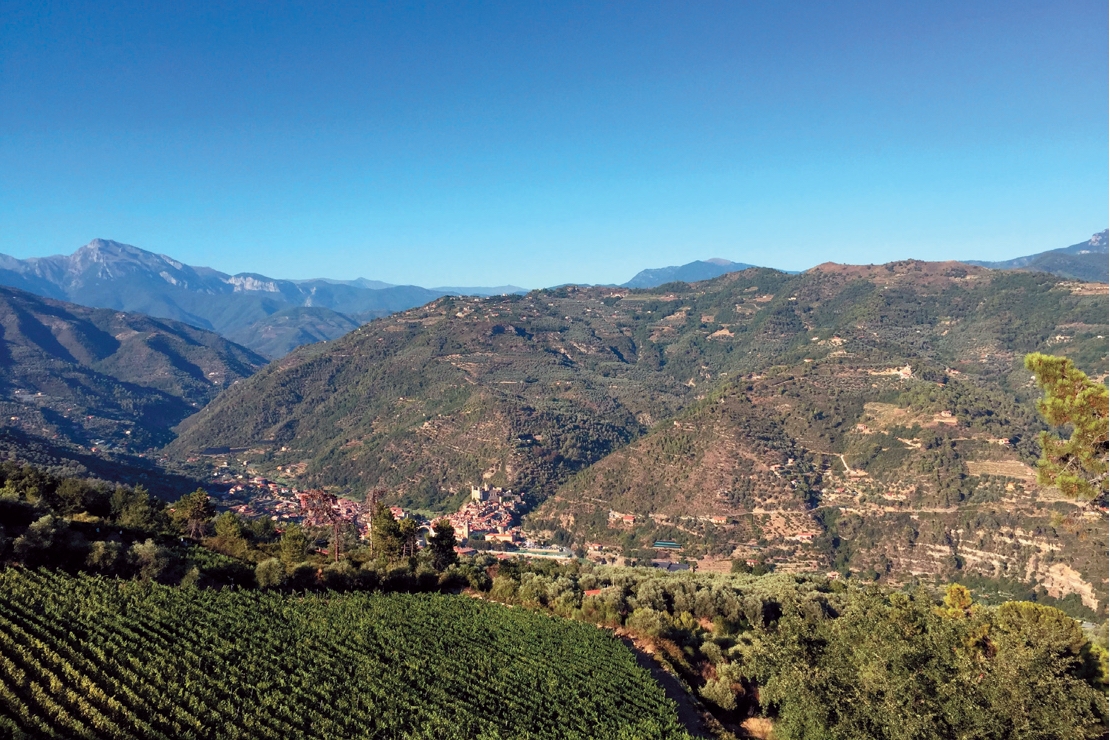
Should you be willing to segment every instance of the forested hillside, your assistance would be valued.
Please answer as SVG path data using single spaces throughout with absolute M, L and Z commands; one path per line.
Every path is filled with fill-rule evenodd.
M 181 323 L 105 309 L 93 309 L 48 299 L 9 288 L 0 288 L 0 425 L 49 440 L 70 441 L 87 447 L 100 446 L 143 450 L 164 445 L 172 437 L 171 428 L 214 398 L 220 391 L 258 371 L 266 359 L 213 333 Z
M 224 394 L 185 425 L 170 450 L 179 453 L 246 447 L 256 468 L 300 471 L 300 481 L 359 494 L 381 485 L 398 501 L 423 508 L 453 507 L 457 492 L 482 479 L 522 491 L 535 503 L 551 499 L 529 519 L 531 527 L 569 542 L 597 541 L 629 554 L 659 538 L 678 541 L 694 556 L 773 558 L 783 567 L 830 568 L 899 575 L 987 576 L 1040 586 L 1100 613 L 1106 606 L 1105 535 L 1093 509 L 1088 519 L 1031 483 L 1036 434 L 1043 426 L 1032 405 L 1038 393 L 1020 362 L 1027 351 L 1067 354 L 1094 377 L 1106 380 L 1107 288 L 1036 273 L 990 271 L 960 264 L 909 262 L 864 267 L 824 265 L 797 276 L 756 268 L 694 285 L 678 283 L 643 292 L 616 288 L 570 288 L 482 300 L 447 299 L 369 324 L 339 341 L 298 351 Z M 610 512 L 637 516 L 634 527 L 611 527 Z

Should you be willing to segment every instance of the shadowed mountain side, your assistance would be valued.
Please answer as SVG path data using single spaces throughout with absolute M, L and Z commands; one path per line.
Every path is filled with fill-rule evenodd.
M 203 480 L 164 468 L 151 459 L 125 454 L 94 454 L 66 443 L 31 435 L 10 427 L 0 427 L 0 460 L 32 465 L 55 475 L 70 477 L 93 477 L 113 484 L 140 485 L 165 501 L 175 500 L 204 484 Z
M 222 389 L 252 374 L 266 362 L 262 357 L 215 334 L 180 323 L 103 309 L 92 309 L 56 301 L 9 288 L 0 288 L 0 324 L 4 362 L 0 368 L 0 386 L 2 390 L 3 424 L 45 437 L 58 436 L 86 445 L 99 436 L 140 449 L 166 443 L 170 427 L 209 402 Z

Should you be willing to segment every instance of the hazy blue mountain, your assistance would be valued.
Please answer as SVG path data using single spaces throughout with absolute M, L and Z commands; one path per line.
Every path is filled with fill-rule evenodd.
M 737 263 L 718 258 L 701 261 L 696 261 L 680 266 L 673 266 L 643 270 L 622 286 L 632 288 L 650 288 L 676 281 L 687 282 L 695 282 L 714 278 L 727 273 L 747 269 L 754 266 L 743 263 Z
M 441 291 L 445 294 L 465 296 L 465 295 L 486 297 L 491 296 L 517 294 L 524 295 L 529 292 L 527 289 L 512 285 L 502 285 L 504 286 L 482 287 L 459 287 L 455 286 L 437 287 L 432 290 Z
M 226 274 L 210 268 L 189 266 L 169 257 L 109 240 L 96 239 L 72 254 L 22 260 L 0 254 L 0 284 L 87 306 L 135 312 L 180 321 L 229 336 L 240 337 L 251 347 L 272 357 L 285 352 L 298 342 L 337 337 L 359 321 L 333 316 L 323 321 L 320 312 L 281 313 L 298 307 L 324 308 L 340 314 L 375 317 L 418 306 L 446 294 L 416 286 L 399 286 L 363 279 L 344 281 L 321 279 L 291 281 L 276 279 L 256 273 Z M 281 312 L 280 318 L 267 324 L 269 318 Z
M 1093 235 L 1089 240 L 1063 248 L 1048 251 L 1004 261 L 993 262 L 968 260 L 967 263 L 993 269 L 1039 271 L 1067 278 L 1104 283 L 1110 281 L 1110 253 L 1108 249 L 1108 229 Z
M 395 287 L 397 285 L 376 280 L 372 280 L 364 278 L 357 278 L 353 280 L 342 280 L 326 278 L 311 279 L 295 281 L 292 282 L 304 283 L 321 282 L 339 285 L 346 285 L 373 290 Z
M 322 307 L 307 307 L 300 306 L 283 309 L 246 327 L 230 332 L 227 337 L 238 343 L 252 348 L 265 356 L 275 358 L 283 356 L 298 346 L 323 341 L 333 340 L 360 326 L 362 322 L 344 314 Z

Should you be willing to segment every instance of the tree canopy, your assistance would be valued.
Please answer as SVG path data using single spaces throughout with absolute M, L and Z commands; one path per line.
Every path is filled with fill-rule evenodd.
M 1038 462 L 1038 484 L 1057 487 L 1064 496 L 1084 500 L 1091 500 L 1106 495 L 1108 487 L 1108 419 L 1110 415 L 1110 400 L 1106 386 L 1091 380 L 1067 358 L 1034 353 L 1025 356 L 1025 365 L 1032 373 L 1044 396 L 1038 403 L 1037 408 L 1048 423 L 1057 427 L 1070 426 L 1073 431 L 1067 440 L 1045 431 L 1039 436 L 1043 454 Z

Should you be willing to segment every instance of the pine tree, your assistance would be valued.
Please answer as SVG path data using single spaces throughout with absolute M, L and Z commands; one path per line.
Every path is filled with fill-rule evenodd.
M 208 522 L 214 514 L 213 508 L 206 492 L 200 488 L 192 493 L 186 495 L 173 505 L 173 518 L 183 525 L 187 536 L 196 539 L 204 535 Z
M 280 558 L 287 568 L 292 568 L 306 559 L 309 544 L 307 536 L 302 527 L 295 523 L 290 523 L 283 533 L 280 543 Z
M 1055 486 L 1067 497 L 1083 500 L 1091 500 L 1106 495 L 1108 488 L 1108 450 L 1108 419 L 1110 415 L 1110 401 L 1107 387 L 1091 380 L 1067 358 L 1034 353 L 1025 357 L 1025 366 L 1032 372 L 1039 387 L 1044 390 L 1044 396 L 1037 404 L 1038 410 L 1048 423 L 1056 427 L 1071 426 L 1073 431 L 1069 439 L 1063 439 L 1045 431 L 1039 437 L 1043 453 L 1038 463 L 1038 484 L 1046 486 Z

